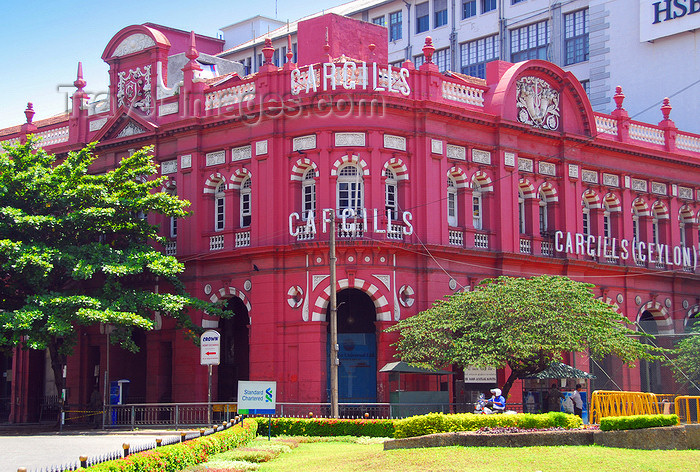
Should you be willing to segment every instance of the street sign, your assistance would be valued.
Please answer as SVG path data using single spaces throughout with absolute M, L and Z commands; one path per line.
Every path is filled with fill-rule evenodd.
M 200 336 L 200 365 L 220 365 L 220 350 L 221 336 L 216 330 L 207 330 Z
M 275 414 L 276 408 L 276 381 L 238 381 L 237 410 L 239 414 Z

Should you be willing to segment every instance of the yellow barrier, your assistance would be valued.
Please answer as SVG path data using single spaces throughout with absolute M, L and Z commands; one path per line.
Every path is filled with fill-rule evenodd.
M 236 413 L 237 411 L 237 405 L 235 404 L 213 404 L 211 409 L 215 412 L 232 413 Z
M 655 394 L 642 392 L 610 391 L 594 391 L 591 398 L 589 417 L 591 423 L 599 423 L 601 418 L 612 416 L 623 416 L 640 415 L 659 414 L 659 399 Z
M 683 395 L 675 398 L 675 412 L 679 417 L 679 421 L 687 423 L 693 423 L 693 418 L 696 423 L 700 422 L 700 396 L 691 396 Z

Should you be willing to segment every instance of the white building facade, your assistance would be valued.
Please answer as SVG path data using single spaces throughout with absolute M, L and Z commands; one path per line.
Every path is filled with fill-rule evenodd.
M 409 58 L 418 67 L 423 61 L 422 47 L 427 36 L 431 36 L 436 50 L 433 60 L 442 71 L 452 71 L 483 78 L 487 61 L 499 59 L 515 63 L 529 59 L 546 59 L 573 73 L 583 85 L 590 98 L 594 111 L 609 112 L 615 108 L 614 98 L 616 85 L 622 86 L 626 97 L 625 104 L 631 118 L 648 122 L 659 121 L 658 109 L 664 97 L 670 97 L 675 121 L 679 128 L 700 133 L 700 124 L 696 118 L 700 109 L 700 54 L 699 48 L 700 4 L 697 0 L 577 0 L 566 1 L 532 0 L 356 0 L 325 11 L 386 26 L 389 31 L 389 62 L 396 67 Z M 296 20 L 240 44 L 227 40 L 222 57 L 242 62 L 248 73 L 256 72 L 262 64 L 262 46 L 268 33 L 276 50 L 274 59 L 280 67 L 284 62 L 288 46 L 287 36 L 291 35 L 293 61 L 296 61 Z

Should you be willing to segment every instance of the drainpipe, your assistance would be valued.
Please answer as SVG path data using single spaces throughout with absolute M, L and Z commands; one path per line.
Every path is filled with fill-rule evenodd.
M 510 60 L 510 50 L 506 44 L 506 20 L 504 17 L 504 0 L 499 0 L 498 9 L 499 7 L 499 28 L 500 50 L 500 60 Z M 506 51 L 508 52 L 506 57 Z
M 403 1 L 406 6 L 407 10 L 407 45 L 405 49 L 405 60 L 412 60 L 411 32 L 411 20 L 410 22 L 411 16 L 410 11 L 412 4 L 404 0 Z
M 449 69 L 457 72 L 461 72 L 460 68 L 457 64 L 457 42 L 456 19 L 456 0 L 451 0 L 451 9 L 452 15 L 451 27 L 452 25 L 450 36 L 450 50 L 451 54 L 450 61 L 451 66 Z

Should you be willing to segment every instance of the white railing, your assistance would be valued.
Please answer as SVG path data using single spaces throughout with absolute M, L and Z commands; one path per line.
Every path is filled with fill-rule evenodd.
M 612 135 L 617 136 L 618 133 L 617 120 L 613 118 L 600 116 L 595 116 L 597 133 L 601 134 L 608 134 Z
M 297 241 L 300 241 L 311 240 L 315 238 L 315 233 L 310 229 L 307 230 L 307 226 L 305 225 L 301 225 L 297 227 Z
M 642 259 L 637 258 L 636 260 L 635 258 L 635 265 L 640 267 L 644 267 L 646 266 L 646 262 L 641 260 Z
M 477 106 L 483 107 L 484 100 L 483 95 L 484 91 L 480 89 L 463 84 L 446 81 L 443 81 L 442 86 L 442 96 L 446 99 Z
M 678 133 L 676 137 L 676 147 L 679 149 L 691 151 L 696 152 L 700 152 L 700 137 L 682 134 Z
M 250 246 L 251 240 L 251 236 L 250 231 L 246 231 L 244 232 L 240 232 L 235 234 L 235 247 L 245 247 Z
M 554 247 L 552 242 L 550 241 L 542 241 L 541 244 L 541 254 L 544 256 L 550 256 L 550 257 L 554 255 Z
M 40 147 L 44 147 L 68 141 L 69 139 L 69 128 L 67 125 L 66 127 L 58 128 L 40 132 L 35 134 L 36 138 L 37 137 L 43 138 L 36 144 Z
M 532 252 L 531 240 L 527 239 L 523 239 L 521 238 L 519 243 L 520 247 L 520 253 L 527 254 L 531 254 Z
M 217 235 L 215 236 L 211 236 L 210 239 L 210 250 L 220 250 L 224 248 L 224 235 Z
M 655 144 L 663 145 L 665 142 L 664 134 L 663 130 L 659 129 L 632 123 L 629 128 L 629 138 Z
M 404 238 L 403 227 L 400 225 L 396 225 L 392 224 L 390 228 L 388 229 L 387 234 L 387 239 L 399 240 L 403 240 Z
M 337 236 L 340 238 L 359 238 L 363 237 L 364 231 L 363 222 L 355 222 L 353 223 L 346 223 L 346 228 L 343 228 L 343 224 L 339 222 L 337 229 Z
M 15 138 L 8 139 L 3 141 L 0 141 L 0 144 L 4 144 L 13 145 L 11 146 L 17 145 L 20 143 L 20 139 L 19 137 L 15 137 Z
M 177 253 L 177 242 L 175 241 L 168 241 L 165 245 L 165 254 L 168 256 L 175 256 Z
M 449 232 L 448 240 L 450 245 L 453 245 L 463 247 L 463 231 L 451 230 Z
M 220 90 L 208 93 L 205 96 L 205 109 L 208 110 L 218 108 L 232 104 L 239 103 L 245 100 L 251 100 L 255 98 L 256 90 L 255 82 L 251 81 L 246 83 Z
M 489 247 L 489 238 L 488 234 L 480 233 L 475 233 L 474 238 L 474 247 L 477 248 L 484 249 L 488 249 Z

